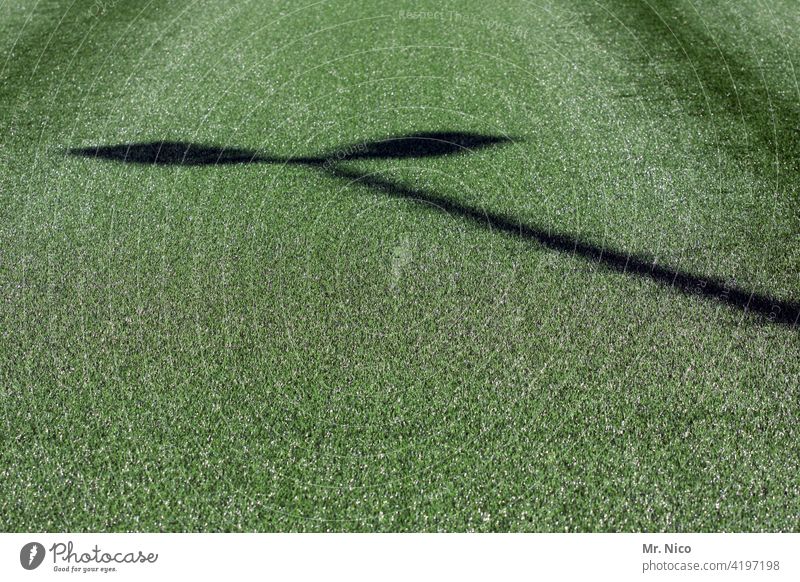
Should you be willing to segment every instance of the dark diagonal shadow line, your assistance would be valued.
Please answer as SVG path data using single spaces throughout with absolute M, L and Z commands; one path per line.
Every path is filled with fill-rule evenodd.
M 339 179 L 355 182 L 390 196 L 437 207 L 444 212 L 467 219 L 477 226 L 536 243 L 549 250 L 571 254 L 616 272 L 642 277 L 689 295 L 717 301 L 782 325 L 796 326 L 800 317 L 800 304 L 749 291 L 715 278 L 703 277 L 655 263 L 642 255 L 626 254 L 593 244 L 574 236 L 549 232 L 539 227 L 521 223 L 506 214 L 487 212 L 426 190 L 413 188 L 348 168 L 345 162 L 374 159 L 408 159 L 463 154 L 482 148 L 510 142 L 509 138 L 462 132 L 428 132 L 393 137 L 378 141 L 350 145 L 325 156 L 311 157 L 270 157 L 248 150 L 182 142 L 156 142 L 100 146 L 67 150 L 68 154 L 81 157 L 97 158 L 119 162 L 160 166 L 207 166 L 261 163 L 299 165 Z
M 655 263 L 642 256 L 625 254 L 589 243 L 573 236 L 549 233 L 535 226 L 523 224 L 504 214 L 488 212 L 462 204 L 428 191 L 411 188 L 374 176 L 338 166 L 327 167 L 327 172 L 340 178 L 358 182 L 396 198 L 408 199 L 428 206 L 432 205 L 445 212 L 465 218 L 479 226 L 537 243 L 547 249 L 575 255 L 616 272 L 643 277 L 688 294 L 714 300 L 758 315 L 776 323 L 792 326 L 797 324 L 800 313 L 800 304 L 748 291 L 726 283 L 719 279 L 698 276 Z

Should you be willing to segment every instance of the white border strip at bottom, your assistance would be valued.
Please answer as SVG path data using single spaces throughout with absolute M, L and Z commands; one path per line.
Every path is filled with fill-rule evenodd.
M 0 534 L 0 580 L 106 580 L 110 581 L 147 580 L 312 580 L 382 581 L 387 580 L 558 580 L 562 579 L 611 580 L 683 579 L 690 580 L 800 580 L 800 534 L 67 534 Z

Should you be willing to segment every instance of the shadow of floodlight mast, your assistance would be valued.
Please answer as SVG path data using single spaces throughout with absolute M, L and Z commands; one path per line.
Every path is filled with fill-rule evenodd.
M 71 149 L 68 154 L 134 164 L 165 166 L 207 166 L 262 163 L 302 165 L 321 171 L 330 176 L 353 182 L 396 198 L 402 198 L 464 218 L 478 226 L 534 242 L 547 249 L 576 256 L 616 272 L 642 277 L 686 294 L 716 301 L 756 315 L 768 321 L 783 325 L 796 326 L 800 317 L 800 304 L 749 291 L 715 278 L 704 277 L 656 263 L 647 257 L 624 253 L 596 245 L 574 236 L 550 232 L 537 226 L 522 223 L 507 215 L 485 211 L 423 189 L 412 188 L 346 167 L 341 162 L 374 159 L 423 158 L 467 153 L 482 148 L 511 142 L 506 137 L 460 132 L 429 132 L 391 137 L 381 140 L 350 145 L 323 156 L 311 157 L 269 157 L 250 150 L 181 142 L 156 142 L 110 145 Z

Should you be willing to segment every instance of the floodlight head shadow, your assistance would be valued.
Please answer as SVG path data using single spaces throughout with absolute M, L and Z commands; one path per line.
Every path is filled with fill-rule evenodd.
M 70 149 L 67 153 L 74 156 L 102 159 L 133 164 L 169 166 L 191 166 L 269 163 L 307 165 L 320 165 L 344 161 L 374 159 L 397 159 L 435 157 L 466 153 L 493 145 L 510 142 L 511 138 L 464 132 L 424 132 L 390 137 L 374 141 L 365 141 L 339 148 L 326 155 L 314 157 L 277 157 L 263 156 L 258 151 L 178 141 L 161 141 L 95 146 Z

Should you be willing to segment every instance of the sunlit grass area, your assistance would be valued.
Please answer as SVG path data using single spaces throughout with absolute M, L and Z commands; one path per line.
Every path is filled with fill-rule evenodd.
M 796 531 L 800 525 L 800 346 L 797 318 L 800 311 L 800 95 L 798 85 L 800 11 L 794 1 L 568 0 L 561 2 L 221 2 L 0 0 L 0 415 L 0 530 L 141 531 Z

